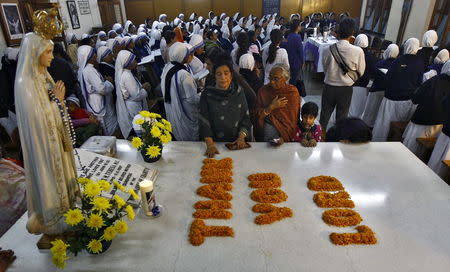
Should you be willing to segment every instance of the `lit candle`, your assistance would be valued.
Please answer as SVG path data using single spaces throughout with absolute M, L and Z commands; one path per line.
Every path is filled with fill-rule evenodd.
M 154 190 L 153 189 L 153 182 L 152 180 L 144 179 L 143 181 L 139 183 L 140 190 L 142 199 L 141 202 L 142 208 L 146 216 L 153 216 L 153 210 L 156 206 Z

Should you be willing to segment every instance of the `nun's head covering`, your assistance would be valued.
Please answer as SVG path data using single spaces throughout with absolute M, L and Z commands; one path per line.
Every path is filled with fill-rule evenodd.
M 172 46 L 170 46 L 168 54 L 169 60 L 170 62 L 174 61 L 179 63 L 183 63 L 183 62 L 187 56 L 191 54 L 190 49 L 190 47 L 188 47 L 188 44 L 179 42 L 175 42 Z
M 178 16 L 179 19 L 183 21 L 185 16 L 183 13 L 180 13 Z
M 245 25 L 245 29 L 246 27 L 247 29 L 252 25 L 253 21 L 252 17 L 250 16 L 252 15 L 250 15 Z
M 415 55 L 417 52 L 418 51 L 420 42 L 419 41 L 417 38 L 410 38 L 405 42 L 404 47 L 404 52 L 405 56 L 407 54 Z
M 193 28 L 193 34 L 199 34 L 201 29 L 201 27 L 200 23 L 196 22 L 195 21 Z
M 91 35 L 85 33 L 81 35 L 83 36 L 82 37 L 81 36 L 82 40 L 86 38 L 89 38 L 90 36 Z
M 357 46 L 361 48 L 367 48 L 369 44 L 367 35 L 363 34 L 360 34 L 356 37 L 354 45 Z
M 177 18 L 175 18 L 173 22 L 173 26 L 176 27 L 181 23 L 181 18 L 180 20 L 177 16 Z
M 449 76 L 450 76 L 450 60 L 447 60 L 443 66 L 441 70 L 441 74 L 445 74 Z
M 123 38 L 119 36 L 118 35 L 115 39 L 119 45 L 124 45 L 125 43 L 125 42 L 124 38 Z
M 198 23 L 199 21 L 202 25 L 203 24 L 204 18 L 201 16 L 198 17 Z
M 429 30 L 425 32 L 422 39 L 422 46 L 425 47 L 433 47 L 438 40 L 438 36 L 436 31 L 434 30 Z
M 80 101 L 75 95 L 71 95 L 69 96 L 65 99 L 68 103 L 69 101 L 75 103 L 79 108 L 80 106 Z
M 158 28 L 159 22 L 155 20 L 154 22 L 153 20 L 152 26 L 152 30 L 154 30 Z
M 193 50 L 195 50 L 199 48 L 204 46 L 204 41 L 202 36 L 198 34 L 193 34 L 190 38 L 189 44 L 193 47 Z
M 144 27 L 139 27 L 137 31 L 138 35 L 140 33 L 145 33 L 146 31 Z
M 159 19 L 160 22 L 163 18 L 167 18 L 167 15 L 165 14 L 160 14 Z
M 116 34 L 117 36 L 117 34 L 114 30 L 110 30 L 109 32 L 108 30 L 108 38 L 112 38 L 111 37 L 112 34 Z
M 215 16 L 211 21 L 212 26 L 213 25 L 216 25 L 217 23 L 217 18 L 219 17 Z
M 250 53 L 246 53 L 241 56 L 239 60 L 239 67 L 245 69 L 253 70 L 255 65 L 255 60 L 252 54 Z
M 437 64 L 442 64 L 446 63 L 449 59 L 449 51 L 447 49 L 443 49 L 441 50 L 440 50 L 436 57 L 434 59 L 434 63 Z
M 102 46 L 97 49 L 97 62 L 100 63 L 101 63 L 104 58 L 110 54 L 112 54 L 112 50 L 105 46 Z
M 211 16 L 213 13 L 213 11 L 209 11 L 208 14 L 209 19 L 212 19 Z
M 220 18 L 222 20 L 226 17 L 226 13 L 221 13 Z
M 396 58 L 399 54 L 399 47 L 395 44 L 390 44 L 383 53 L 383 59 Z
M 101 37 L 106 37 L 106 33 L 103 31 L 99 31 L 97 35 L 97 39 L 100 40 Z
M 210 26 L 210 19 L 206 19 L 205 24 L 206 26 Z
M 73 38 L 76 38 L 76 35 L 74 33 L 70 32 L 66 32 L 66 41 L 68 44 L 72 44 Z
M 161 31 L 157 30 L 153 30 L 151 34 L 151 37 L 155 40 L 161 40 Z
M 190 15 L 189 20 L 192 21 L 196 19 L 194 18 L 198 15 L 194 12 Z
M 134 24 L 129 20 L 127 20 L 124 27 L 124 34 L 128 34 L 130 26 Z
M 118 31 L 123 29 L 121 24 L 119 23 L 115 23 L 112 28 L 112 30 L 113 30 L 117 33 Z
M 79 47 L 77 53 L 78 61 L 77 63 L 79 68 L 78 69 L 78 80 L 80 83 L 83 94 L 87 91 L 85 88 L 83 73 L 84 69 L 85 69 L 88 62 L 95 54 L 95 49 L 90 46 L 86 45 L 84 45 Z

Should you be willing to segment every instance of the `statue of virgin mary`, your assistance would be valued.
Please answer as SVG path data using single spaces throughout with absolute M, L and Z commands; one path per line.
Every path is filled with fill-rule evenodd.
M 55 83 L 47 70 L 53 58 L 52 52 L 53 46 L 51 39 L 61 31 L 60 21 L 53 16 L 53 12 L 40 11 L 35 13 L 34 20 L 34 28 L 35 32 L 26 34 L 21 45 L 15 82 L 15 101 L 18 125 L 21 141 L 26 178 L 28 220 L 26 225 L 28 232 L 35 234 L 44 234 L 40 242 L 46 237 L 62 234 L 67 228 L 64 216 L 67 210 L 74 207 L 76 197 L 79 193 L 79 187 L 76 181 L 76 170 L 71 139 L 70 121 L 64 103 L 64 86 L 62 82 Z

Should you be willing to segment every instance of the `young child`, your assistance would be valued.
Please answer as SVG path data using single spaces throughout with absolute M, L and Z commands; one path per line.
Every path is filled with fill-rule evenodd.
M 73 96 L 69 96 L 66 100 L 67 108 L 68 106 L 68 111 L 71 117 L 75 132 L 76 136 L 76 145 L 80 146 L 90 137 L 96 135 L 100 135 L 100 130 L 99 121 L 95 118 L 96 117 L 80 107 L 79 99 Z
M 315 103 L 311 102 L 307 102 L 302 106 L 301 111 L 301 120 L 297 129 L 295 133 L 293 141 L 300 142 L 302 146 L 307 147 L 314 147 L 318 144 L 316 143 L 321 141 L 322 131 L 320 125 L 314 123 L 317 117 L 318 113 L 318 107 Z

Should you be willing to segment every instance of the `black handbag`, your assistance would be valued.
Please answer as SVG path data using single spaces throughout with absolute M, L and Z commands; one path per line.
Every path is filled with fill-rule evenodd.
M 305 84 L 304 84 L 303 80 L 298 79 L 295 84 L 295 86 L 298 90 L 299 93 L 301 97 L 305 97 L 307 95 L 306 92 Z

